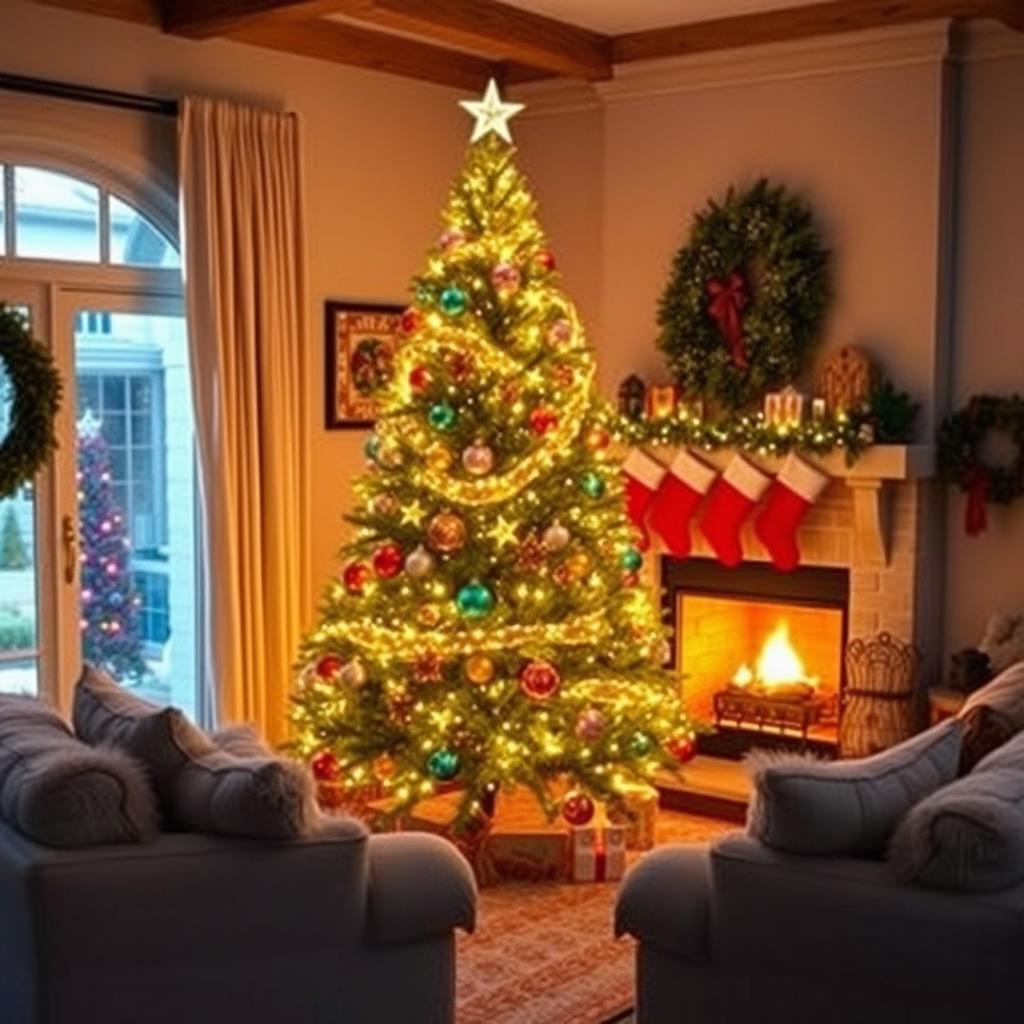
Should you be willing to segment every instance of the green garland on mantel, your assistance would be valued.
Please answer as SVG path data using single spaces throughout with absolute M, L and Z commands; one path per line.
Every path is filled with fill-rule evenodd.
M 697 417 L 680 408 L 672 416 L 634 420 L 619 413 L 609 406 L 603 424 L 616 441 L 633 446 L 688 446 L 709 451 L 724 448 L 732 448 L 751 455 L 772 456 L 794 451 L 822 456 L 838 450 L 843 451 L 847 465 L 852 465 L 866 449 L 874 443 L 874 432 L 869 412 L 845 414 L 788 426 L 769 424 L 762 413 L 724 415 L 712 421 Z
M 0 401 L 10 401 L 10 415 L 7 433 L 0 440 L 0 498 L 8 497 L 24 484 L 30 481 L 49 459 L 56 445 L 55 418 L 60 406 L 62 384 L 49 350 L 31 336 L 23 316 L 15 310 L 0 303 L 0 361 L 5 371 L 9 387 L 9 395 L 0 394 Z

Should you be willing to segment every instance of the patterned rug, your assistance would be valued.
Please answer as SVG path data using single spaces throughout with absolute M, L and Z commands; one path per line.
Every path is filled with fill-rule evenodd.
M 458 1024 L 600 1024 L 621 1018 L 633 1004 L 634 947 L 631 939 L 614 940 L 612 933 L 612 917 L 617 883 L 596 884 L 534 883 L 509 882 L 482 889 L 478 929 L 473 936 L 460 935 L 458 953 Z M 663 811 L 658 816 L 657 842 L 704 841 L 736 827 L 732 823 Z

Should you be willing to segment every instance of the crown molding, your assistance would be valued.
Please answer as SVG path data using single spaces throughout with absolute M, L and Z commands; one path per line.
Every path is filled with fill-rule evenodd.
M 956 25 L 953 34 L 953 51 L 960 62 L 967 63 L 1003 59 L 1024 57 L 1024 33 L 1015 31 L 1000 22 L 992 20 L 978 20 Z
M 508 90 L 512 99 L 526 104 L 526 108 L 520 116 L 519 121 L 529 121 L 553 116 L 599 110 L 603 108 L 603 103 L 592 83 L 564 78 L 552 78 L 534 82 L 519 84 Z

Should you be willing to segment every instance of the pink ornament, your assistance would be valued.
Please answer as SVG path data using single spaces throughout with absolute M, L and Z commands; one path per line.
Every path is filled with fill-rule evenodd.
M 511 263 L 504 262 L 494 265 L 491 274 L 491 282 L 497 291 L 505 293 L 512 293 L 519 289 L 521 277 L 519 269 Z
M 548 340 L 552 345 L 559 346 L 567 344 L 573 338 L 573 328 L 570 321 L 564 318 L 555 321 L 548 330 L 547 335 Z
M 587 708 L 580 712 L 577 722 L 575 732 L 578 737 L 586 741 L 594 741 L 600 737 L 605 727 L 605 718 L 602 712 L 596 708 Z
M 466 239 L 466 235 L 461 229 L 455 228 L 448 228 L 442 232 L 439 238 L 439 245 L 441 249 L 447 252 L 462 244 Z

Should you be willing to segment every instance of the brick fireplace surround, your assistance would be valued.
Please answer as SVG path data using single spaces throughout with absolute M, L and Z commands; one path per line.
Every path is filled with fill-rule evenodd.
M 934 451 L 930 446 L 876 446 L 865 451 L 853 466 L 847 466 L 841 452 L 810 461 L 831 476 L 831 482 L 804 521 L 798 537 L 803 565 L 849 569 L 848 637 L 866 637 L 884 631 L 915 644 L 923 657 L 919 685 L 924 688 L 933 680 L 940 657 L 940 626 L 942 583 L 942 543 L 944 494 L 934 481 Z M 752 530 L 753 515 L 744 527 L 743 546 L 746 561 L 766 562 L 769 558 Z M 692 557 L 715 557 L 695 526 Z M 775 473 L 782 460 L 752 457 L 764 471 Z M 726 451 L 703 455 L 721 469 L 733 453 Z M 658 566 L 662 552 L 655 538 L 652 553 Z M 669 462 L 675 452 L 657 452 L 662 461 Z

